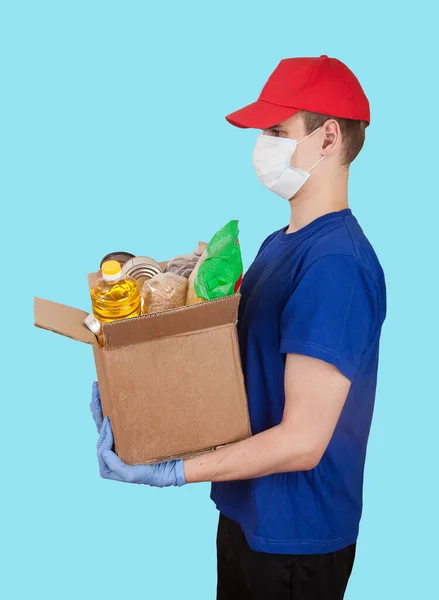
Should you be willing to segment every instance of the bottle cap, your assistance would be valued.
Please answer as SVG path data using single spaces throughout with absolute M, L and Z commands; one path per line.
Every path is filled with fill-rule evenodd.
M 115 260 L 108 260 L 110 261 L 105 261 L 102 265 L 102 271 L 103 275 L 107 275 L 111 276 L 116 275 L 121 272 L 121 267 L 119 262 Z
M 119 262 L 112 260 L 103 263 L 101 271 L 102 271 L 102 275 L 104 280 L 108 282 L 115 282 L 119 280 L 121 276 L 121 267 Z

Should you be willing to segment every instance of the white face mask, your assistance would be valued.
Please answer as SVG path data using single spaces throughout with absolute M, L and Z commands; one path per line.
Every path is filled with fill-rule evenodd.
M 321 128 L 319 127 L 310 134 L 298 141 L 290 138 L 281 138 L 263 134 L 259 135 L 254 149 L 252 158 L 254 167 L 257 175 L 263 185 L 278 195 L 287 200 L 293 197 L 309 178 L 310 171 L 323 160 L 324 155 L 307 171 L 291 166 L 290 161 L 293 154 L 298 144 L 304 141 Z

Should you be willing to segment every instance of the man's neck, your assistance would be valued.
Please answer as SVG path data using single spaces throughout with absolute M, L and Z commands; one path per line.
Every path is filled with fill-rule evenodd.
M 286 233 L 292 233 L 302 228 L 321 216 L 325 214 L 342 210 L 348 208 L 348 172 L 345 176 L 324 184 L 319 187 L 314 186 L 313 188 L 306 189 L 306 185 L 300 191 L 290 202 L 291 211 L 290 223 Z

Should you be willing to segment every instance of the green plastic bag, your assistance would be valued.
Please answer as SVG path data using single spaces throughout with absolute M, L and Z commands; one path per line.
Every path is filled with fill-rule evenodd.
M 242 279 L 243 267 L 240 247 L 238 238 L 239 232 L 237 220 L 232 220 L 215 234 L 206 248 L 206 252 L 207 256 L 200 266 L 194 284 L 195 293 L 201 298 L 205 300 L 211 300 L 227 296 L 232 295 L 238 291 Z

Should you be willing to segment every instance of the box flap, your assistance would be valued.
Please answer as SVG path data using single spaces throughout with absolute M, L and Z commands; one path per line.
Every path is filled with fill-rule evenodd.
M 39 298 L 34 298 L 34 312 L 35 326 L 66 336 L 73 339 L 99 347 L 96 337 L 83 323 L 84 318 L 87 316 L 87 312 L 64 305 Z
M 161 313 L 141 316 L 136 318 L 104 324 L 103 331 L 106 348 L 115 348 L 132 345 L 150 340 L 175 336 L 197 331 L 236 323 L 239 303 L 240 293 L 225 298 L 183 307 Z

